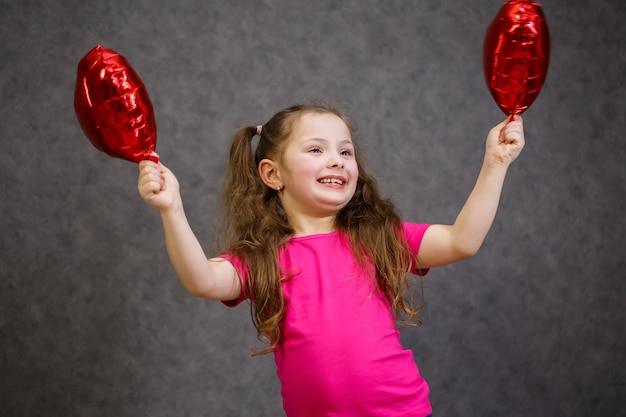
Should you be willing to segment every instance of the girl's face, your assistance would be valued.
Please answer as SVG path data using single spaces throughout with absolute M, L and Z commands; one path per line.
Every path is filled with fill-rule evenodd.
M 302 215 L 314 218 L 333 217 L 348 203 L 355 193 L 359 172 L 355 156 L 355 151 L 349 128 L 341 118 L 331 113 L 306 113 L 294 122 L 293 130 L 279 164 L 283 190 L 279 193 L 284 209 L 291 220 L 295 216 Z

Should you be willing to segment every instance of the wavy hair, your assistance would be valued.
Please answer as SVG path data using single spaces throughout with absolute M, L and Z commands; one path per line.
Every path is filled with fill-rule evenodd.
M 250 298 L 251 317 L 260 339 L 269 341 L 269 347 L 255 352 L 260 355 L 273 351 L 279 343 L 281 336 L 279 325 L 284 315 L 284 299 L 281 287 L 281 279 L 286 272 L 279 269 L 278 258 L 279 250 L 295 232 L 288 221 L 276 191 L 266 186 L 261 180 L 257 167 L 262 159 L 280 160 L 293 130 L 294 125 L 302 115 L 309 113 L 331 113 L 341 118 L 353 134 L 354 129 L 348 118 L 335 108 L 320 104 L 302 104 L 289 107 L 275 114 L 262 128 L 260 138 L 254 151 L 252 142 L 257 133 L 257 126 L 243 127 L 236 132 L 231 146 L 229 164 L 223 190 L 224 217 L 221 226 L 221 236 L 225 250 L 241 259 L 242 271 L 249 277 L 242 291 Z M 363 269 L 370 270 L 373 265 L 378 290 L 387 298 L 397 319 L 403 318 L 405 324 L 421 324 L 418 314 L 421 309 L 415 306 L 408 273 L 412 265 L 416 265 L 403 234 L 401 221 L 391 201 L 380 194 L 376 180 L 365 170 L 360 151 L 355 147 L 355 157 L 360 171 L 355 193 L 349 203 L 335 216 L 335 227 L 347 233 L 354 253 Z

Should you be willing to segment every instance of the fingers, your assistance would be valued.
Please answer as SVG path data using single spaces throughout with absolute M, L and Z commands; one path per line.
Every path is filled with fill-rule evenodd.
M 520 115 L 513 115 L 509 120 L 502 129 L 500 133 L 500 141 L 507 144 L 512 143 L 524 144 L 524 136 L 523 121 Z
M 159 170 L 167 170 L 167 168 L 160 161 L 156 163 L 150 160 L 141 160 L 138 165 L 140 172 L 142 169 L 149 168 L 155 168 Z
M 158 163 L 146 160 L 139 163 L 139 169 L 138 188 L 141 195 L 145 198 L 158 193 L 164 189 L 165 182 L 162 168 L 166 169 L 160 162 Z
M 515 160 L 519 155 L 525 144 L 523 122 L 522 118 L 518 115 L 514 115 L 509 117 L 491 129 L 487 138 L 486 149 L 486 159 L 492 163 L 501 166 L 507 166 Z

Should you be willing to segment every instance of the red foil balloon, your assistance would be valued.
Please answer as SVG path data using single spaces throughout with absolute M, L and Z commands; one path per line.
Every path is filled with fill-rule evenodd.
M 550 50 L 550 43 L 548 27 L 540 3 L 530 0 L 512 0 L 503 4 L 487 30 L 484 42 L 483 57 L 484 71 L 487 84 L 494 99 L 505 114 L 521 114 L 533 103 L 543 86 L 547 73 Z
M 110 156 L 137 162 L 148 159 L 158 163 L 159 155 L 155 152 L 157 131 L 152 103 L 143 83 L 135 71 L 124 57 L 113 51 L 98 45 L 88 52 L 78 65 L 74 102 L 75 112 L 83 131 L 95 147 Z

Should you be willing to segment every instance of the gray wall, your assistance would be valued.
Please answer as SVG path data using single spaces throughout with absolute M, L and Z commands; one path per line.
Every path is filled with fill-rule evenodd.
M 98 42 L 125 55 L 145 81 L 155 106 L 159 133 L 158 152 L 179 177 L 190 221 L 208 252 L 213 252 L 219 195 L 231 133 L 241 125 L 261 123 L 288 104 L 320 98 L 342 105 L 359 123 L 358 137 L 371 169 L 408 221 L 453 222 L 480 168 L 486 131 L 504 117 L 489 95 L 483 79 L 481 56 L 483 33 L 502 2 L 497 0 L 331 1 L 220 1 L 181 0 L 43 1 L 0 2 L 0 414 L 8 416 L 280 416 L 282 409 L 272 356 L 251 357 L 250 348 L 258 346 L 246 306 L 231 309 L 189 296 L 177 281 L 166 257 L 159 217 L 136 194 L 136 165 L 104 155 L 91 146 L 80 130 L 72 106 L 77 62 Z M 425 280 L 425 326 L 404 330 L 403 338 L 430 384 L 436 416 L 546 416 L 623 415 L 626 371 L 626 313 L 624 308 L 625 148 L 626 3 L 621 0 L 542 1 L 552 35 L 552 59 L 546 86 L 525 117 L 527 147 L 510 171 L 497 220 L 480 253 L 468 261 L 432 271 Z

